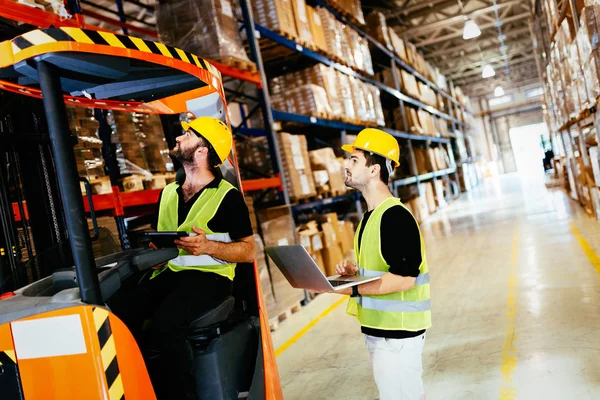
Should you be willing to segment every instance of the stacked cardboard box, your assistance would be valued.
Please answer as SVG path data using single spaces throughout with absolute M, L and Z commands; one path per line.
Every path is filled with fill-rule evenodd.
M 415 76 L 403 70 L 400 73 L 402 79 L 400 83 L 402 91 L 410 96 L 420 100 L 421 94 Z
M 294 0 L 292 3 L 295 23 L 296 25 L 296 30 L 298 35 L 296 40 L 305 45 L 312 46 L 313 44 L 313 40 L 309 21 L 308 17 L 309 17 L 307 8 L 305 0 Z
M 419 184 L 419 188 L 421 207 L 423 209 L 428 209 L 428 214 L 432 214 L 436 211 L 437 207 L 436 199 L 433 184 L 432 182 L 428 182 Z
M 241 60 L 246 63 L 250 63 L 242 44 L 232 6 L 229 0 L 176 0 L 159 4 L 156 14 L 159 38 L 161 42 L 187 51 L 202 57 L 226 62 L 231 59 Z
M 296 22 L 294 12 L 293 0 L 257 0 L 252 2 L 255 19 L 256 23 L 269 29 L 291 38 L 298 38 L 298 33 L 296 27 Z
M 240 173 L 244 174 L 241 178 L 248 179 L 253 179 L 259 177 L 273 176 L 273 169 L 269 151 L 268 142 L 266 137 L 258 137 L 256 138 L 246 138 L 243 140 L 236 140 L 235 142 L 237 159 L 240 167 Z
M 297 228 L 297 235 L 298 243 L 306 248 L 307 251 L 311 256 L 324 274 L 327 274 L 322 254 L 323 244 L 323 233 L 319 231 L 317 221 L 309 221 L 308 223 L 302 225 Z
M 333 7 L 341 11 L 345 15 L 354 21 L 361 25 L 365 25 L 365 19 L 363 14 L 360 0 L 329 0 L 330 3 L 332 3 Z
M 345 25 L 338 20 L 325 8 L 318 7 L 317 10 L 324 33 L 328 56 L 346 65 L 368 74 L 373 75 L 373 66 L 370 52 L 368 48 L 368 43 L 365 39 L 361 38 L 355 30 Z
M 74 149 L 74 153 L 77 165 L 77 169 L 80 176 L 90 179 L 94 179 L 105 175 L 104 168 L 104 161 L 102 155 L 102 141 L 97 137 L 98 123 L 94 117 L 94 110 L 81 107 L 69 107 L 68 109 L 70 130 L 77 135 L 78 142 Z
M 296 235 L 294 229 L 294 223 L 292 217 L 290 207 L 285 206 L 262 210 L 259 214 L 263 235 L 264 247 L 277 246 L 294 244 Z M 293 307 L 304 299 L 304 291 L 292 287 L 278 268 L 271 260 L 268 260 L 268 265 L 275 302 L 271 310 L 268 311 L 269 317 L 273 318 Z
M 152 173 L 163 173 L 173 171 L 173 167 L 172 162 L 169 156 L 169 152 L 168 145 L 166 141 L 159 116 L 155 114 L 150 114 L 132 113 L 132 119 L 137 131 L 137 136 L 139 140 L 139 145 L 143 150 L 148 168 Z
M 329 213 L 324 216 L 327 222 L 322 222 L 321 227 L 323 234 L 323 246 L 324 244 L 323 255 L 324 263 L 327 276 L 336 275 L 335 266 L 344 260 L 344 256 L 340 243 L 339 223 L 337 214 L 333 213 Z
M 370 14 L 366 17 L 367 32 L 391 51 L 394 51 L 394 47 L 391 39 L 389 33 L 389 29 L 387 25 L 385 16 L 379 11 L 375 11 Z
M 586 98 L 590 103 L 594 103 L 600 95 L 600 5 L 588 5 L 582 11 L 580 28 L 577 34 L 577 39 L 581 53 L 580 60 L 583 67 L 585 79 L 585 83 L 587 83 Z M 581 97 L 585 96 L 579 91 Z
M 311 167 L 315 176 L 322 176 L 324 171 L 326 179 L 320 179 L 320 189 L 325 192 L 329 191 L 334 196 L 340 195 L 346 192 L 346 187 L 344 182 L 342 161 L 338 158 L 335 155 L 332 148 L 327 147 L 309 152 Z M 315 182 L 318 180 L 315 177 Z
M 151 180 L 153 173 L 173 172 L 173 165 L 168 155 L 169 150 L 161 126 L 159 116 L 153 115 L 113 111 L 107 115 L 107 122 L 112 126 L 113 132 L 111 139 L 112 143 L 116 145 L 117 155 L 121 175 L 135 175 L 124 183 L 130 190 L 144 190 L 144 180 Z
M 259 274 L 263 294 L 267 309 L 267 315 L 276 315 L 276 302 L 271 281 L 271 276 L 268 265 L 265 252 L 264 251 L 264 242 L 258 234 L 254 234 L 254 239 L 256 250 L 256 262 Z
M 393 49 L 394 53 L 402 60 L 406 62 L 408 61 L 408 59 L 404 42 L 399 36 L 392 28 L 388 28 L 389 30 L 389 35 L 390 39 Z
M 283 132 L 279 134 L 279 141 L 284 169 L 284 180 L 291 198 L 294 200 L 299 200 L 317 195 L 308 152 L 306 137 L 302 135 L 294 135 Z
M 22 4 L 30 7 L 35 8 L 58 15 L 63 19 L 69 19 L 73 17 L 67 10 L 65 6 L 65 2 L 61 0 L 10 0 L 16 3 Z
M 305 115 L 335 119 L 340 119 L 350 122 L 360 122 L 375 125 L 384 125 L 385 121 L 379 88 L 342 73 L 329 67 L 319 64 L 307 69 L 290 73 L 271 79 L 269 83 L 272 95 L 273 107 L 278 110 Z
M 313 45 L 320 51 L 327 54 L 329 52 L 328 49 L 326 36 L 322 21 L 320 16 L 316 9 L 310 6 L 307 6 L 307 11 L 311 33 L 313 41 Z
M 406 124 L 405 124 L 402 116 L 402 112 L 400 108 L 396 108 L 394 111 L 394 115 L 395 129 L 397 130 L 415 134 L 425 134 L 425 130 L 422 125 L 419 119 L 419 115 L 418 111 L 405 105 L 404 110 L 406 120 Z

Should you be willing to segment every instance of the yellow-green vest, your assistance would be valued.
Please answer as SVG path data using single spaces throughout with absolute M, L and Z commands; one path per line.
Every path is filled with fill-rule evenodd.
M 423 238 L 419 228 L 422 261 L 419 268 L 420 273 L 416 280 L 414 288 L 406 291 L 374 296 L 361 296 L 350 299 L 346 312 L 357 317 L 362 326 L 382 330 L 396 330 L 417 331 L 429 328 L 431 324 L 430 289 L 428 267 Z M 390 270 L 382 254 L 380 232 L 381 221 L 385 211 L 394 206 L 400 205 L 410 212 L 399 199 L 391 197 L 385 200 L 374 209 L 366 224 L 361 239 L 360 247 L 358 239 L 363 221 L 362 219 L 355 235 L 354 244 L 360 275 L 369 276 L 382 276 Z M 398 240 L 402 240 L 402 227 L 398 226 Z
M 217 188 L 206 188 L 194 203 L 182 225 L 178 225 L 178 205 L 179 199 L 177 191 L 179 185 L 175 182 L 168 185 L 163 190 L 160 204 L 157 231 L 180 231 L 193 232 L 192 225 L 205 232 L 209 240 L 224 242 L 232 242 L 228 233 L 220 233 L 211 231 L 208 226 L 208 222 L 214 217 L 227 193 L 235 187 L 225 180 L 221 180 Z M 162 269 L 154 272 L 153 278 L 168 268 L 176 272 L 184 270 L 195 270 L 215 273 L 233 280 L 235 273 L 236 264 L 219 260 L 207 255 L 195 256 L 180 249 L 178 257 L 172 260 Z

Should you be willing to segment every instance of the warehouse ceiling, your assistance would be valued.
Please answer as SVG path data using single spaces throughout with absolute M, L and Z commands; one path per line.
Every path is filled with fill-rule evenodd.
M 532 41 L 529 28 L 530 2 L 522 0 L 380 0 L 375 2 L 369 2 L 369 9 L 373 8 L 382 11 L 386 15 L 388 24 L 403 38 L 415 44 L 428 60 L 457 85 L 462 87 L 466 94 L 475 97 L 490 94 L 496 86 L 511 87 L 523 86 L 539 82 L 539 80 L 532 49 Z M 467 18 L 472 19 L 481 30 L 481 35 L 473 39 L 463 40 L 463 28 Z M 489 63 L 497 74 L 491 78 L 482 78 L 482 66 Z
M 388 24 L 403 38 L 415 44 L 430 62 L 471 97 L 488 96 L 498 85 L 506 88 L 530 85 L 539 82 L 532 46 L 532 41 L 529 28 L 530 1 L 524 0 L 376 0 L 361 2 L 366 15 L 376 9 L 386 14 Z M 151 39 L 151 33 L 156 31 L 154 10 L 158 0 L 121 0 L 128 22 L 141 30 L 129 33 Z M 119 29 L 105 19 L 119 20 L 117 0 L 80 0 L 86 19 L 89 23 L 113 30 Z M 481 36 L 468 40 L 463 39 L 463 28 L 467 17 L 475 21 L 481 31 Z M 497 74 L 493 77 L 485 79 L 481 77 L 483 64 L 490 64 Z M 94 13 L 101 19 L 93 18 Z

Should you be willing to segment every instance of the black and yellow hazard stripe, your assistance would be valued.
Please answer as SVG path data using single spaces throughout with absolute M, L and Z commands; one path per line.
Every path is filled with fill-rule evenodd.
M 23 392 L 20 380 L 18 365 L 14 350 L 4 350 L 0 352 L 0 398 L 3 400 L 23 400 Z
M 205 60 L 190 53 L 161 43 L 142 39 L 136 37 L 116 34 L 108 32 L 82 29 L 70 27 L 57 28 L 39 29 L 28 32 L 12 40 L 12 45 L 13 53 L 16 55 L 21 51 L 33 46 L 56 42 L 72 42 L 101 45 L 140 51 L 147 53 L 155 54 L 179 60 L 191 64 L 215 74 L 218 70 Z
M 109 391 L 109 400 L 125 400 L 124 388 L 117 359 L 116 348 L 110 324 L 108 310 L 96 306 L 93 310 L 93 316 L 98 336 L 101 352 L 102 363 Z
M 3 350 L 5 351 L 0 351 L 0 366 L 5 365 L 16 365 L 17 363 L 16 355 L 14 350 Z

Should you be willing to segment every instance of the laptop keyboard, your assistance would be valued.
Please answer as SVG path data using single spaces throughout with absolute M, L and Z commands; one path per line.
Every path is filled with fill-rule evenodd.
M 350 283 L 351 283 L 351 281 L 343 280 L 329 280 L 330 284 L 334 287 L 344 285 Z

